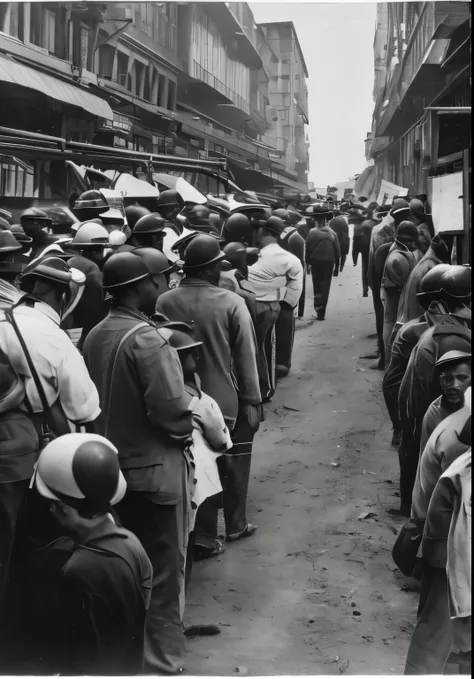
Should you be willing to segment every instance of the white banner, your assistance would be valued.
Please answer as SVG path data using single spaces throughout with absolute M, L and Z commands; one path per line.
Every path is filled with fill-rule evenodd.
M 451 231 L 463 231 L 463 201 L 462 197 L 463 191 L 463 172 L 457 172 L 442 176 L 430 178 L 431 186 L 431 206 L 432 216 L 435 233 Z
M 387 204 L 391 204 L 395 196 L 403 197 L 408 195 L 408 189 L 394 184 L 386 180 L 382 180 L 377 202 L 379 206 Z

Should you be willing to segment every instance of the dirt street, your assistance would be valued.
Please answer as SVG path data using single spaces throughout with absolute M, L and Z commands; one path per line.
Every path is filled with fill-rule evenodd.
M 221 558 L 195 564 L 193 583 L 187 602 L 186 623 L 213 622 L 221 625 L 221 636 L 189 640 L 187 671 L 191 674 L 229 675 L 350 674 L 401 674 L 416 612 L 416 595 L 401 588 L 408 584 L 395 568 L 390 551 L 401 522 L 386 513 L 386 508 L 397 505 L 398 472 L 397 453 L 390 445 L 391 432 L 381 393 L 381 372 L 373 370 L 375 345 L 372 302 L 361 297 L 360 269 L 348 262 L 341 277 L 334 279 L 326 322 L 310 322 L 312 307 L 310 283 L 305 318 L 298 326 L 291 374 L 280 382 L 275 398 L 266 408 L 267 416 L 255 443 L 248 518 L 259 525 L 256 536 L 228 546 Z

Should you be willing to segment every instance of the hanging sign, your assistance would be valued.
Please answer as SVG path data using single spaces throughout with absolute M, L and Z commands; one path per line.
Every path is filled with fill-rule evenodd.
M 394 184 L 386 180 L 382 180 L 377 202 L 379 206 L 390 204 L 396 196 L 403 197 L 408 195 L 408 189 Z

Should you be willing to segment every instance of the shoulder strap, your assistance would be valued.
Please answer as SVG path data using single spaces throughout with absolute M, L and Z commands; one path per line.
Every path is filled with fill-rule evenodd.
M 21 346 L 27 362 L 30 372 L 35 384 L 40 400 L 42 404 L 44 424 L 46 427 L 51 416 L 51 409 L 48 403 L 44 389 L 26 344 L 18 326 L 12 310 L 9 309 L 5 311 L 5 316 L 12 326 Z M 27 399 L 28 409 L 32 412 L 31 406 Z
M 110 373 L 105 401 L 107 405 L 110 401 L 110 396 L 112 392 L 113 383 L 118 356 L 126 341 L 140 329 L 144 327 L 151 327 L 149 323 L 145 322 L 142 322 L 137 324 L 127 331 L 121 339 L 115 352 Z M 107 437 L 109 422 L 109 416 L 110 408 L 107 408 L 105 431 L 104 436 Z

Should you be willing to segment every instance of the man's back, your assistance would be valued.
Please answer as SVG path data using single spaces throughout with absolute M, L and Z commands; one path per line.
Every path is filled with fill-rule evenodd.
M 182 281 L 179 287 L 164 294 L 158 299 L 156 310 L 173 320 L 186 322 L 193 326 L 197 341 L 202 341 L 203 345 L 201 349 L 197 372 L 201 380 L 203 390 L 219 404 L 225 418 L 232 426 L 237 416 L 239 399 L 249 403 L 260 403 L 260 394 L 258 384 L 255 335 L 250 315 L 243 300 L 235 293 L 213 285 L 202 280 L 189 278 Z
M 174 504 L 182 494 L 180 471 L 184 463 L 180 441 L 192 432 L 191 414 L 187 407 L 190 399 L 185 392 L 182 371 L 177 354 L 166 341 L 164 332 L 159 330 L 144 316 L 118 308 L 111 311 L 108 316 L 91 331 L 84 344 L 84 358 L 100 395 L 103 413 L 100 423 L 100 433 L 107 436 L 118 449 L 121 468 L 125 470 L 144 469 L 159 465 L 161 470 L 159 487 L 153 488 L 161 504 Z M 130 476 L 125 474 L 131 490 L 142 490 L 139 486 L 132 488 Z M 117 351 L 123 338 L 125 339 L 116 358 Z
M 133 534 L 107 520 L 105 524 L 96 529 L 83 543 L 76 544 L 70 557 L 64 565 L 59 582 L 59 609 L 51 631 L 57 638 L 51 640 L 53 646 L 57 644 L 59 660 L 57 670 L 62 673 L 83 674 L 138 674 L 143 672 L 145 626 L 146 614 L 150 601 L 152 581 L 152 566 L 141 544 Z
M 311 229 L 306 242 L 306 254 L 308 262 L 315 261 L 325 261 L 332 262 L 336 260 L 338 247 L 336 245 L 337 235 L 328 227 L 326 226 L 321 228 L 317 227 Z
M 60 321 L 59 315 L 47 304 L 26 297 L 23 302 L 13 309 L 14 317 L 33 362 L 43 384 L 48 405 L 52 406 L 58 398 L 68 420 L 75 423 L 89 422 L 95 420 L 100 414 L 99 397 L 87 371 L 83 359 L 65 332 L 59 327 Z M 27 397 L 35 413 L 43 411 L 43 405 L 39 396 L 22 348 L 11 324 L 5 320 L 4 314 L 0 311 L 0 344 L 8 347 L 8 355 L 15 372 L 24 379 Z

